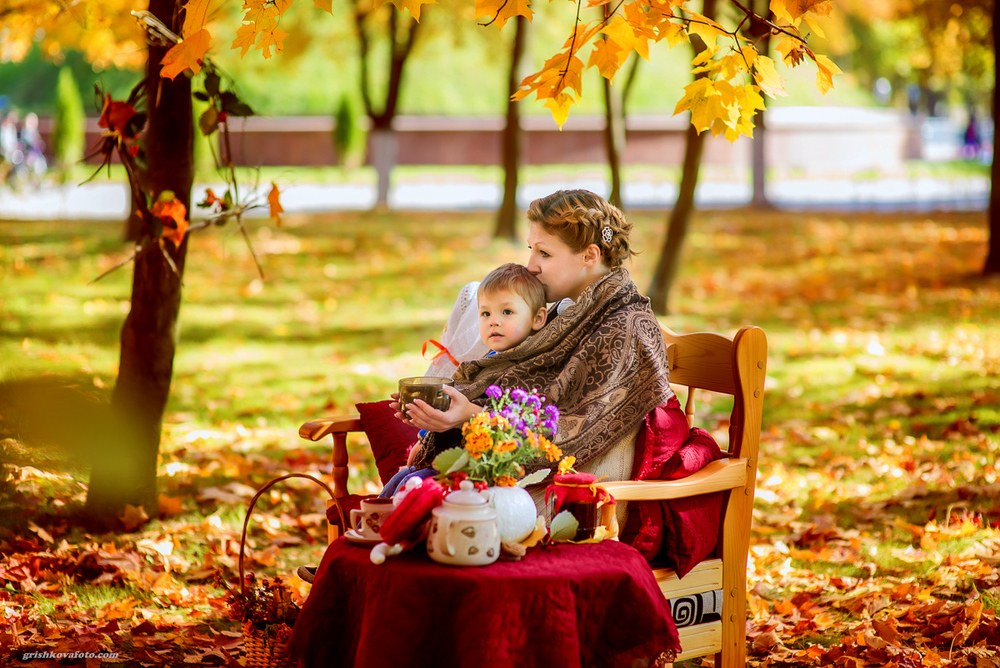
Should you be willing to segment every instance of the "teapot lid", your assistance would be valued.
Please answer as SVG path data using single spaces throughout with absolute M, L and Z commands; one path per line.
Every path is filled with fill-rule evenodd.
M 469 480 L 462 480 L 459 485 L 459 490 L 449 493 L 445 498 L 446 503 L 467 507 L 486 506 L 489 502 L 480 492 L 476 490 L 473 482 Z

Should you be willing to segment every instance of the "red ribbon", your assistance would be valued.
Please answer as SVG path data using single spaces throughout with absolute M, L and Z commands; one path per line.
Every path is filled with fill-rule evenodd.
M 430 361 L 436 360 L 443 355 L 446 355 L 451 362 L 456 366 L 461 365 L 451 354 L 446 347 L 437 341 L 432 339 L 431 339 L 424 342 L 422 348 L 422 356 L 426 361 L 426 352 L 428 344 L 432 344 L 439 348 L 439 351 Z

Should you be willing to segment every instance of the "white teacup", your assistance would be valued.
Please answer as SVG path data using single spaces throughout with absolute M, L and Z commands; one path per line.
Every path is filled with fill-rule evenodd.
M 375 539 L 380 538 L 380 530 L 382 525 L 394 510 L 393 500 L 389 498 L 372 498 L 362 500 L 359 509 L 352 509 L 350 513 L 350 522 L 354 531 L 361 536 L 365 538 Z

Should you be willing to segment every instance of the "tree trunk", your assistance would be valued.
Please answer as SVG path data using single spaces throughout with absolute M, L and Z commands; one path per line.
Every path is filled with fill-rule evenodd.
M 766 117 L 765 110 L 758 110 L 755 115 L 754 122 L 754 135 L 752 139 L 752 183 L 753 189 L 751 203 L 751 207 L 762 209 L 774 208 L 766 193 L 766 154 L 765 150 L 766 138 Z
M 108 435 L 104 452 L 95 461 L 91 474 L 86 507 L 87 516 L 97 527 L 112 528 L 125 512 L 125 504 L 143 509 L 151 518 L 157 515 L 156 471 L 163 415 L 168 398 L 178 334 L 178 319 L 187 240 L 186 236 L 179 249 L 165 241 L 165 249 L 176 267 L 176 274 L 153 241 L 146 240 L 147 249 L 135 259 L 130 312 L 122 329 L 119 375 L 110 405 L 118 423 L 116 432 Z M 154 198 L 163 190 L 171 190 L 190 212 L 190 195 L 193 178 L 193 122 L 190 79 L 182 74 L 173 81 L 159 77 L 160 62 L 167 48 L 150 45 L 147 67 L 146 97 L 149 116 L 145 137 L 149 166 L 145 179 Z M 149 10 L 178 33 L 181 25 L 174 20 L 181 0 L 150 0 Z
M 756 112 L 754 120 L 755 127 L 752 142 L 752 195 L 751 206 L 760 209 L 774 208 L 766 193 L 766 111 L 762 109 Z M 770 30 L 759 21 L 751 21 L 748 32 L 750 38 L 756 41 L 758 53 L 767 56 L 770 50 Z M 755 0 L 751 6 L 756 14 L 765 17 L 769 16 L 769 0 Z M 765 104 L 767 99 L 765 95 Z
M 670 292 L 679 267 L 681 254 L 694 207 L 694 197 L 699 174 L 705 139 L 705 133 L 699 134 L 693 125 L 689 124 L 686 131 L 685 152 L 681 182 L 676 203 L 669 217 L 667 233 L 658 263 L 648 293 L 654 313 L 663 315 L 669 313 L 668 305 Z M 705 0 L 703 15 L 714 20 L 716 0 Z M 693 35 L 691 42 L 696 58 L 706 47 L 704 41 Z M 696 77 L 703 77 L 705 73 L 698 73 Z
M 522 132 L 520 126 L 520 101 L 512 99 L 519 86 L 521 65 L 524 58 L 528 21 L 524 16 L 517 15 L 512 48 L 507 90 L 508 95 L 506 120 L 502 138 L 502 155 L 504 174 L 504 192 L 502 202 L 496 218 L 494 237 L 498 239 L 507 239 L 512 241 L 516 239 L 517 192 L 522 151 Z
M 989 228 L 988 252 L 983 269 L 984 275 L 1000 274 L 1000 162 L 997 158 L 996 153 L 998 130 L 997 117 L 1000 112 L 1000 87 L 998 83 L 999 79 L 995 67 L 992 115 L 994 125 L 993 154 L 991 169 L 991 182 L 990 199 L 988 212 Z M 1000 36 L 997 31 L 1000 14 L 1000 4 L 994 2 L 993 17 L 993 28 L 994 54 L 1000 53 Z
M 682 250 L 694 206 L 694 200 L 705 139 L 705 133 L 699 134 L 693 125 L 688 125 L 686 132 L 685 152 L 682 177 L 677 200 L 669 218 L 667 234 L 649 291 L 649 296 L 654 313 L 664 315 L 669 313 L 668 302 L 671 289 L 678 270 Z M 715 1 L 707 0 L 706 5 Z M 705 12 L 704 16 L 713 17 Z
M 406 64 L 411 53 L 421 24 L 412 19 L 402 19 L 399 11 L 391 8 L 388 30 L 388 43 L 390 52 L 388 85 L 382 110 L 375 111 L 369 87 L 368 69 L 372 63 L 369 55 L 371 40 L 366 22 L 372 13 L 366 7 L 355 1 L 354 17 L 359 37 L 360 72 L 362 97 L 366 112 L 371 122 L 371 148 L 378 178 L 376 209 L 388 208 L 388 196 L 391 173 L 397 158 L 397 139 L 391 126 L 396 114 Z
M 619 208 L 623 208 L 622 198 L 621 155 L 624 150 L 626 138 L 621 96 L 612 87 L 610 81 L 602 77 L 604 91 L 605 109 L 605 129 L 604 134 L 606 151 L 611 177 L 611 189 L 608 201 Z
M 392 170 L 398 159 L 398 152 L 397 137 L 392 127 L 382 128 L 373 127 L 369 134 L 369 144 L 371 160 L 377 174 L 377 190 L 376 209 L 383 210 L 388 209 L 388 198 Z

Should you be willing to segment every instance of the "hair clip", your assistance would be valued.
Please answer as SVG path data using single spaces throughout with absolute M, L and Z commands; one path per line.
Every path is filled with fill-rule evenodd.
M 605 243 L 610 243 L 613 237 L 613 232 L 610 226 L 605 225 L 602 229 L 601 234 L 602 238 Z

